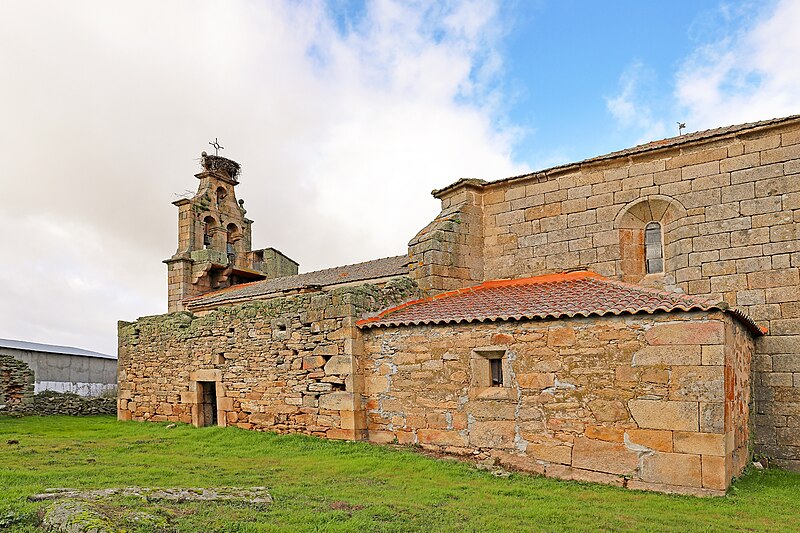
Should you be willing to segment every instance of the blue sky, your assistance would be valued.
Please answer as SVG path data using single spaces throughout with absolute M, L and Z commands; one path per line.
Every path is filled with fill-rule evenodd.
M 693 125 L 691 113 L 677 98 L 678 74 L 697 51 L 710 47 L 729 45 L 760 22 L 775 14 L 777 3 L 772 0 L 758 0 L 734 2 L 677 0 L 669 2 L 560 0 L 503 1 L 496 5 L 497 36 L 493 44 L 503 64 L 491 81 L 493 89 L 503 93 L 494 120 L 517 129 L 512 145 L 514 160 L 534 169 L 565 162 L 574 161 L 676 134 L 678 120 L 688 124 L 684 132 L 724 125 L 697 119 Z M 652 128 L 620 120 L 610 109 L 609 102 L 623 93 L 627 83 L 633 83 L 637 99 L 647 102 Z M 360 1 L 330 3 L 328 7 L 342 34 L 360 32 L 373 4 Z M 754 115 L 752 120 L 767 118 Z
M 646 74 L 645 87 L 650 103 L 666 121 L 681 119 L 671 97 L 674 86 L 674 74 L 680 63 L 698 44 L 691 28 L 715 9 L 710 2 L 684 1 L 657 2 L 625 1 L 601 2 L 565 0 L 557 2 L 520 3 L 510 9 L 514 23 L 506 43 L 508 83 L 521 91 L 512 104 L 508 114 L 518 123 L 536 125 L 517 147 L 517 158 L 532 161 L 562 156 L 570 160 L 577 160 L 626 147 L 638 141 L 637 132 L 615 123 L 605 102 L 620 91 L 620 77 L 629 69 L 638 68 Z
M 510 88 L 508 119 L 528 130 L 516 142 L 514 156 L 531 164 L 574 161 L 676 134 L 679 120 L 687 123 L 687 131 L 727 125 L 723 123 L 691 122 L 691 113 L 676 99 L 677 74 L 696 50 L 722 43 L 746 32 L 761 20 L 773 14 L 776 6 L 774 1 L 727 2 L 675 0 L 668 2 L 563 0 L 559 1 L 515 2 L 504 6 L 504 17 L 510 21 L 508 34 L 500 46 L 506 61 L 502 83 Z M 655 122 L 662 126 L 651 139 L 641 126 L 620 122 L 609 109 L 608 101 L 619 95 L 630 76 L 635 78 L 637 97 L 646 101 Z
M 678 119 L 692 131 L 800 113 L 800 3 L 796 0 L 721 1 L 457 0 L 376 0 L 368 2 L 273 0 L 145 0 L 128 4 L 95 0 L 6 2 L 0 24 L 0 70 L 10 74 L 0 86 L 0 154 L 4 158 L 0 228 L 0 250 L 14 250 L 14 260 L 0 263 L 0 337 L 75 346 L 113 353 L 117 321 L 166 311 L 166 270 L 161 261 L 174 254 L 177 226 L 173 199 L 196 187 L 199 154 L 215 136 L 244 169 L 237 191 L 253 221 L 253 247 L 275 247 L 299 262 L 303 272 L 405 253 L 408 242 L 441 208 L 429 192 L 464 177 L 492 180 L 594 156 L 675 134 Z

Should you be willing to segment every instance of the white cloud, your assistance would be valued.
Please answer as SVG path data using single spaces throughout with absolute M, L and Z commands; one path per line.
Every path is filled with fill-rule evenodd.
M 619 81 L 620 90 L 615 96 L 606 98 L 606 107 L 620 126 L 625 129 L 634 131 L 637 137 L 636 144 L 644 143 L 664 137 L 667 133 L 666 124 L 655 117 L 650 105 L 647 101 L 648 87 L 652 82 L 654 75 L 641 61 L 634 61 L 622 74 Z
M 174 253 L 176 233 L 175 193 L 195 188 L 199 153 L 215 135 L 244 169 L 238 192 L 254 220 L 254 246 L 276 246 L 308 270 L 404 252 L 407 241 L 439 211 L 429 192 L 461 177 L 499 177 L 524 171 L 509 156 L 518 130 L 504 124 L 498 80 L 503 66 L 495 47 L 502 35 L 497 6 L 492 0 L 438 3 L 381 1 L 367 4 L 366 13 L 340 25 L 326 4 L 285 2 L 142 2 L 128 5 L 88 0 L 80 2 L 35 1 L 6 4 L 0 23 L 0 68 L 6 75 L 0 89 L 0 140 L 3 156 L 0 248 L 6 258 L 0 265 L 0 280 L 3 284 L 0 336 L 115 351 L 115 320 L 163 312 L 166 305 L 166 269 L 160 261 Z
M 103 333 L 113 331 L 120 314 L 133 313 L 148 306 L 161 295 L 161 286 L 148 287 L 137 278 L 127 279 L 131 273 L 125 266 L 137 264 L 137 258 L 130 254 L 123 258 L 111 257 L 104 248 L 102 234 L 86 224 L 67 219 L 56 220 L 46 213 L 28 214 L 12 219 L 0 211 L 0 227 L 22 229 L 8 232 L 3 239 L 6 262 L 0 270 L 0 284 L 3 288 L 0 322 L 5 326 L 0 336 L 23 339 L 41 340 L 75 346 L 92 347 L 114 353 L 114 339 Z
M 692 130 L 708 128 L 800 113 L 800 70 L 797 66 L 797 59 L 800 55 L 800 2 L 793 0 L 782 0 L 767 8 L 762 4 L 750 3 L 733 12 L 729 5 L 723 5 L 718 12 L 721 22 L 731 22 L 737 26 L 726 35 L 701 46 L 683 63 L 677 76 L 676 95 L 679 105 L 684 109 L 688 124 Z
M 679 118 L 687 125 L 688 132 L 800 113 L 800 71 L 795 64 L 800 56 L 800 34 L 796 30 L 800 22 L 800 2 L 789 0 L 770 1 L 759 0 L 735 3 L 722 2 L 714 9 L 700 12 L 687 32 L 697 46 L 690 55 L 680 60 L 674 74 L 672 101 L 666 101 L 655 79 L 655 72 L 639 61 L 633 62 L 621 76 L 619 93 L 606 100 L 606 107 L 621 128 L 635 133 L 640 143 L 675 134 L 675 120 Z

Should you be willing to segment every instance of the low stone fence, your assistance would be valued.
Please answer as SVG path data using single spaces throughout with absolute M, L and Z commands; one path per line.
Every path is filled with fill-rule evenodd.
M 63 393 L 51 391 L 43 391 L 33 396 L 32 401 L 6 410 L 0 410 L 0 413 L 19 415 L 71 415 L 75 416 L 98 415 L 111 415 L 116 414 L 116 399 L 114 395 L 95 397 L 83 397 L 73 393 Z

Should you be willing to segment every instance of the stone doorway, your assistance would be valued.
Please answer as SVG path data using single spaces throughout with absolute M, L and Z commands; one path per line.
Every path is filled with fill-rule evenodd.
M 199 388 L 198 423 L 198 427 L 213 426 L 218 425 L 217 410 L 216 382 L 210 381 L 200 381 L 197 383 Z

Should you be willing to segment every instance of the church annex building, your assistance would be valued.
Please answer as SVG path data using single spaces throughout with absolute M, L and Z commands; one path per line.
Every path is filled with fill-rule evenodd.
M 229 159 L 204 154 L 197 195 L 178 201 L 178 250 L 167 263 L 170 313 L 119 323 L 118 417 L 123 420 L 175 421 L 387 443 L 413 444 L 446 453 L 490 458 L 510 467 L 554 477 L 602 482 L 637 489 L 708 495 L 722 494 L 756 451 L 788 469 L 800 467 L 800 115 L 682 135 L 544 171 L 493 181 L 464 179 L 432 193 L 443 204 L 439 215 L 411 239 L 405 255 L 298 275 L 298 264 L 273 248 L 252 250 L 251 223 L 235 194 L 240 166 Z

